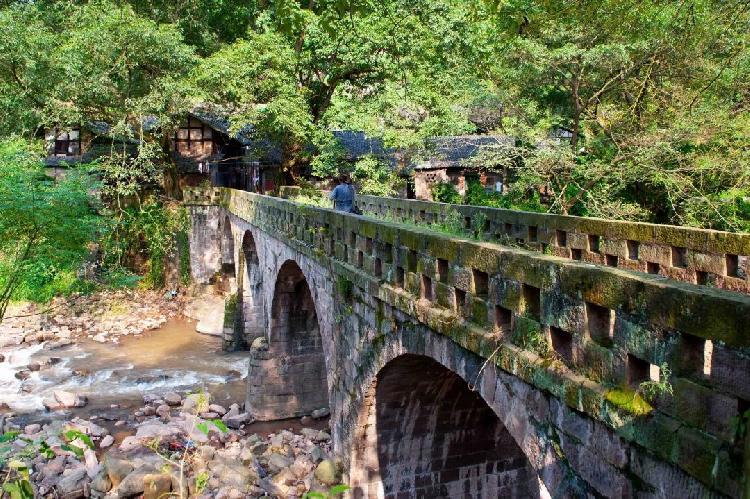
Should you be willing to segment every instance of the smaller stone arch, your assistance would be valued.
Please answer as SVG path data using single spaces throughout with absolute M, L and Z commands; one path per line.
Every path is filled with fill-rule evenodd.
M 254 339 L 265 335 L 265 311 L 263 295 L 263 278 L 259 260 L 258 250 L 251 230 L 246 230 L 243 235 L 239 258 L 241 271 L 238 282 L 238 302 L 240 315 L 239 319 L 240 323 L 235 349 L 251 345 Z
M 325 361 L 319 322 L 313 297 L 306 278 L 298 264 L 292 260 L 288 260 L 281 266 L 275 282 L 268 335 L 266 342 L 255 341 L 252 349 L 248 382 L 247 408 L 256 419 L 267 420 L 290 418 L 310 414 L 313 410 L 328 407 L 328 392 Z
M 236 271 L 234 255 L 235 251 L 234 238 L 231 223 L 228 215 L 221 224 L 220 222 L 220 231 L 221 236 L 220 243 L 221 252 L 220 259 L 220 270 L 223 275 L 234 278 L 236 275 Z

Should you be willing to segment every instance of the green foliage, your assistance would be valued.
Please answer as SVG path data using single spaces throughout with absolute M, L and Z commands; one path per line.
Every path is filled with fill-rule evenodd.
M 431 191 L 434 201 L 439 202 L 453 204 L 461 204 L 462 200 L 461 196 L 453 184 L 449 183 L 441 182 L 432 186 Z
M 80 446 L 73 443 L 77 441 L 83 443 L 88 449 L 95 449 L 94 445 L 89 435 L 78 430 L 72 429 L 63 432 L 62 436 L 67 443 L 64 444 L 60 447 L 64 450 L 74 453 L 79 459 L 83 457 L 85 451 Z
M 204 421 L 196 425 L 196 429 L 200 430 L 204 435 L 208 436 L 210 429 L 209 424 L 213 425 L 217 429 L 222 433 L 227 433 L 228 429 L 224 423 L 219 419 L 214 419 L 210 421 Z
M 547 357 L 551 351 L 547 340 L 538 325 L 532 321 L 518 321 L 513 332 L 512 338 L 512 342 L 522 348 L 534 352 L 543 357 Z
M 165 262 L 179 251 L 185 257 L 186 245 L 180 247 L 179 240 L 181 233 L 185 244 L 185 236 L 189 223 L 186 211 L 171 204 L 165 204 L 150 196 L 140 206 L 127 208 L 120 211 L 112 229 L 102 243 L 103 256 L 106 268 L 113 269 L 115 277 L 127 277 L 122 269 L 137 258 L 146 260 L 146 274 L 140 282 L 144 287 L 157 289 L 164 286 Z M 189 279 L 189 258 L 186 265 L 181 262 L 180 273 L 182 281 Z
M 653 404 L 659 397 L 673 394 L 673 388 L 670 382 L 671 370 L 666 362 L 660 365 L 659 378 L 657 381 L 651 380 L 640 383 L 638 391 L 643 394 L 643 398 Z
M 303 499 L 331 499 L 342 495 L 351 488 L 345 484 L 340 484 L 331 487 L 328 491 L 324 492 L 312 491 L 307 492 L 302 495 Z
M 611 389 L 605 393 L 606 400 L 623 409 L 635 415 L 640 416 L 649 414 L 653 409 L 649 402 L 643 398 L 639 392 L 629 388 L 621 387 L 623 388 Z
M 11 139 L 0 142 L 0 321 L 10 299 L 30 299 L 36 301 L 44 301 L 57 294 L 63 294 L 82 289 L 78 275 L 89 252 L 89 245 L 103 229 L 102 218 L 97 214 L 96 203 L 89 193 L 97 184 L 82 170 L 72 169 L 59 181 L 46 177 L 39 157 L 24 141 Z
M 352 175 L 353 179 L 359 187 L 359 192 L 362 194 L 380 196 L 394 196 L 403 185 L 403 181 L 390 165 L 372 155 L 367 155 L 360 159 L 355 163 Z

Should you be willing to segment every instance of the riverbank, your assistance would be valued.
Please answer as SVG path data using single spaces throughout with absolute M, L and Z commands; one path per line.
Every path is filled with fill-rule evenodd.
M 28 485 L 33 488 L 34 497 L 96 498 L 159 497 L 238 498 L 270 496 L 281 497 L 299 497 L 310 491 L 327 491 L 340 482 L 340 465 L 333 459 L 325 411 L 318 420 L 306 416 L 300 420 L 255 424 L 239 402 L 226 406 L 217 403 L 205 392 L 183 395 L 173 392 L 144 395 L 143 405 L 126 416 L 118 415 L 118 406 L 90 417 L 20 425 L 11 418 L 0 417 L 6 439 L 0 443 L 0 459 L 29 471 Z M 11 473 L 13 483 L 23 475 Z

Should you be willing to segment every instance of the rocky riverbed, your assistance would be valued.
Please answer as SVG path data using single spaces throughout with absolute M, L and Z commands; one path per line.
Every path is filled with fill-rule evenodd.
M 340 465 L 332 458 L 330 438 L 326 425 L 327 410 L 323 409 L 300 421 L 275 423 L 291 427 L 258 434 L 252 430 L 257 426 L 237 402 L 226 407 L 212 402 L 209 393 L 180 394 L 169 392 L 143 396 L 144 405 L 126 415 L 117 411 L 117 406 L 88 418 L 75 417 L 43 423 L 20 424 L 16 418 L 0 416 L 0 424 L 7 438 L 0 445 L 0 458 L 11 466 L 27 468 L 35 497 L 74 498 L 86 497 L 123 498 L 198 497 L 202 498 L 299 497 L 310 491 L 327 491 L 340 482 Z

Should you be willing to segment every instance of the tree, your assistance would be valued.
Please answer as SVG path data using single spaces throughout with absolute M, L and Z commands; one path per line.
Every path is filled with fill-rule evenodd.
M 94 201 L 89 194 L 95 186 L 91 178 L 82 171 L 71 171 L 59 181 L 46 177 L 38 154 L 30 150 L 24 141 L 16 139 L 0 141 L 0 322 L 4 316 L 9 302 L 16 297 L 44 301 L 56 293 L 71 291 L 76 281 L 77 273 L 89 252 L 89 244 L 95 240 L 103 226 Z

